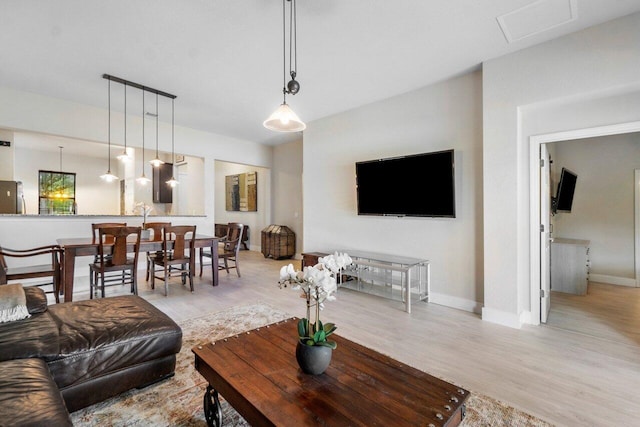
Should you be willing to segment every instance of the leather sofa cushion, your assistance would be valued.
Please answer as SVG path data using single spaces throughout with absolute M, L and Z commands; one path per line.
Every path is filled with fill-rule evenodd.
M 32 315 L 45 312 L 47 309 L 48 301 L 45 293 L 40 287 L 23 287 L 25 294 L 26 299 L 26 303 L 29 313 Z
M 145 362 L 175 354 L 180 351 L 182 340 L 182 332 L 179 326 L 166 315 L 142 298 L 131 295 L 52 305 L 47 312 L 59 326 L 60 357 L 47 360 L 52 374 L 58 386 L 62 388 L 98 377 Z
M 28 318 L 13 322 L 0 324 L 0 361 L 23 358 L 40 357 L 47 359 L 57 357 L 59 353 L 59 331 L 58 326 L 51 318 L 48 312 L 39 314 L 35 314 Z
M 73 426 L 61 395 L 53 380 L 45 362 L 41 359 L 34 358 L 30 359 L 22 359 L 0 362 L 0 410 L 1 416 L 0 425 L 15 426 Z

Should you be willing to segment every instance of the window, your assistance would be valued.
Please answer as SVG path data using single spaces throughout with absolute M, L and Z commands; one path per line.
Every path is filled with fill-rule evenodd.
M 39 214 L 53 215 L 76 214 L 75 194 L 76 174 L 74 173 L 47 171 L 39 170 Z

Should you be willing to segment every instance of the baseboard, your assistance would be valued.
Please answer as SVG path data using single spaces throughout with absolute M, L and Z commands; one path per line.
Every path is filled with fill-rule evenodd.
M 482 320 L 490 322 L 517 329 L 519 329 L 523 326 L 519 315 L 516 314 L 493 309 L 486 307 L 482 307 Z
M 431 292 L 428 302 L 453 308 L 475 313 L 480 314 L 482 309 L 482 304 L 478 302 L 471 300 L 463 298 L 456 297 L 445 294 Z
M 589 274 L 589 281 L 594 282 L 623 286 L 630 287 L 636 287 L 636 283 L 635 279 L 623 277 L 607 275 L 599 274 Z

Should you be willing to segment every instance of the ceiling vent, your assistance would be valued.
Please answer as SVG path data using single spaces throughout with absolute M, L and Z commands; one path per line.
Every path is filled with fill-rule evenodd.
M 577 20 L 577 0 L 539 0 L 496 18 L 506 39 L 510 43 L 518 41 L 528 37 L 536 35 L 554 28 L 571 22 Z

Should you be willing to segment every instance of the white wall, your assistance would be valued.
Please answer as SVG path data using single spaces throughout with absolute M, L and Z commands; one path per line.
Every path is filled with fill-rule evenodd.
M 207 188 L 213 188 L 216 195 L 215 206 L 216 206 L 215 213 L 216 223 L 225 224 L 231 222 L 238 222 L 249 226 L 249 246 L 250 250 L 260 251 L 261 247 L 261 236 L 260 232 L 271 223 L 271 172 L 269 169 L 241 164 L 218 161 L 215 161 L 215 185 Z M 257 211 L 253 212 L 233 211 L 226 211 L 225 198 L 225 176 L 257 171 Z
M 638 104 L 638 90 L 640 86 L 640 14 L 634 14 L 493 60 L 483 63 L 483 143 L 485 290 L 483 319 L 515 327 L 535 320 L 531 318 L 531 290 L 539 287 L 539 283 L 531 283 L 530 274 L 529 169 L 532 164 L 529 158 L 529 137 L 533 135 L 639 120 L 640 110 L 628 107 Z
M 481 72 L 475 72 L 460 77 L 324 119 L 311 122 L 304 134 L 304 173 L 303 177 L 304 211 L 304 251 L 318 251 L 340 249 L 355 249 L 429 259 L 432 266 L 432 301 L 468 310 L 477 310 L 483 297 L 482 272 L 482 106 Z M 456 175 L 456 219 L 375 217 L 358 216 L 356 208 L 355 165 L 357 161 L 451 149 L 455 149 Z
M 601 275 L 635 279 L 634 241 L 635 237 L 634 222 L 634 169 L 640 169 L 640 133 L 627 134 L 562 142 L 556 143 L 554 162 L 558 175 L 564 166 L 578 175 L 578 179 L 571 213 L 558 212 L 554 219 L 554 237 L 563 237 L 590 240 L 591 275 Z M 554 181 L 558 182 L 559 176 Z
M 76 173 L 76 201 L 78 205 L 78 214 L 88 215 L 90 214 L 119 215 L 119 185 L 115 183 L 109 184 L 98 178 L 106 169 L 105 159 L 75 154 L 73 150 L 62 149 L 63 171 Z M 60 143 L 59 139 L 53 142 L 48 140 L 52 137 L 45 135 L 39 135 L 21 132 L 15 132 L 15 139 L 16 144 L 15 153 L 15 180 L 22 181 L 26 206 L 26 214 L 38 215 L 38 170 L 60 171 L 60 158 L 59 153 L 33 149 L 33 141 L 37 140 L 45 143 Z M 113 168 L 114 173 L 119 173 L 117 169 Z
M 275 146 L 273 154 L 272 186 L 273 212 L 273 223 L 286 226 L 296 233 L 296 257 L 300 258 L 303 246 L 303 205 L 302 184 L 303 162 L 303 141 L 301 140 Z
M 14 158 L 15 148 L 13 132 L 0 129 L 0 140 L 10 142 L 10 147 L 0 146 L 0 180 L 9 181 L 15 181 L 14 174 Z

